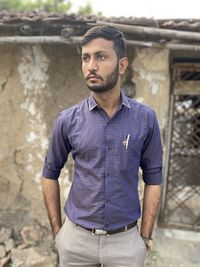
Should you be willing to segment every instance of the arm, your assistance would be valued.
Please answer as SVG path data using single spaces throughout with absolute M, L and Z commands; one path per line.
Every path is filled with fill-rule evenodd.
M 60 195 L 60 188 L 58 180 L 59 175 L 61 170 L 66 162 L 71 149 L 67 136 L 66 123 L 65 117 L 62 117 L 62 114 L 60 114 L 55 123 L 52 133 L 51 139 L 50 139 L 48 151 L 46 156 L 43 168 L 43 175 L 42 184 L 44 199 L 45 204 L 47 209 L 50 222 L 52 229 L 53 235 L 55 236 L 61 228 L 62 222 L 61 218 Z
M 143 171 L 143 179 L 145 183 L 144 193 L 143 200 L 143 206 L 141 228 L 141 235 L 146 238 L 151 238 L 152 233 L 154 224 L 158 209 L 160 198 L 161 193 L 162 173 L 162 147 L 160 133 L 157 119 L 155 113 L 150 113 L 149 124 L 149 132 L 146 140 L 145 141 L 141 157 L 141 167 Z
M 42 182 L 42 186 L 45 204 L 47 209 L 50 222 L 52 228 L 53 236 L 55 237 L 62 225 L 61 215 L 60 198 L 60 188 L 58 180 L 46 179 L 48 178 L 43 177 Z
M 159 185 L 148 185 L 146 184 L 144 189 L 143 206 L 142 216 L 141 229 L 141 236 L 148 238 L 151 238 L 154 224 L 158 210 L 160 198 L 161 190 L 161 186 Z

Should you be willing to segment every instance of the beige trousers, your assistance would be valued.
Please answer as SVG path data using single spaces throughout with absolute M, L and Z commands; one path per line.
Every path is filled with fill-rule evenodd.
M 105 267 L 144 267 L 144 262 L 147 250 L 145 245 L 139 233 L 137 226 L 125 232 L 113 234 L 108 236 L 106 235 L 94 235 L 89 231 L 77 226 L 67 218 L 66 219 L 62 227 L 56 236 L 55 240 L 57 249 L 59 254 L 60 267 L 79 267 L 83 266 L 88 267 L 99 267 L 102 265 Z

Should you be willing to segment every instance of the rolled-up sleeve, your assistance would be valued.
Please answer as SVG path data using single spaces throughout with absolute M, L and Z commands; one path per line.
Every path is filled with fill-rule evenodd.
M 141 160 L 140 165 L 143 172 L 143 179 L 145 183 L 146 184 L 153 185 L 153 184 L 157 185 L 162 183 L 163 178 L 162 177 L 162 147 L 160 133 L 159 127 L 155 112 L 150 113 L 149 122 L 149 126 L 150 124 L 148 135 L 146 140 L 145 141 L 141 156 Z
M 71 150 L 71 148 L 67 135 L 65 119 L 64 117 L 63 119 L 62 112 L 57 119 L 54 125 L 51 137 L 49 142 L 49 146 L 47 154 L 45 160 L 43 168 L 43 176 L 50 179 L 58 179 L 59 176 L 62 168 L 67 160 L 69 154 Z

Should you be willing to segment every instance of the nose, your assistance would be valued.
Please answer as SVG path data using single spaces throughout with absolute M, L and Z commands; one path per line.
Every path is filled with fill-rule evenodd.
M 97 62 L 95 61 L 96 60 L 91 58 L 88 64 L 88 70 L 89 72 L 96 71 L 97 71 L 98 67 Z

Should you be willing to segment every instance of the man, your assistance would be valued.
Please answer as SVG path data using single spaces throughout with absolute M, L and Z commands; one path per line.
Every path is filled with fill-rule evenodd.
M 97 26 L 87 31 L 82 40 L 82 69 L 86 84 L 91 91 L 89 98 L 74 106 L 63 111 L 59 116 L 55 123 L 43 171 L 43 193 L 59 255 L 60 267 L 80 266 L 97 267 L 102 265 L 106 267 L 143 267 L 145 256 L 150 245 L 154 223 L 160 198 L 160 186 L 162 179 L 162 152 L 159 129 L 156 116 L 153 110 L 126 97 L 120 90 L 120 78 L 127 68 L 128 61 L 125 55 L 125 41 L 122 33 L 113 27 L 105 26 Z M 60 199 L 58 177 L 71 151 L 74 161 L 74 178 L 65 207 L 66 218 L 63 226 L 61 222 Z M 141 215 L 138 194 L 138 171 L 140 165 L 143 171 L 143 179 L 145 183 L 141 229 L 140 234 L 137 225 L 137 221 Z

